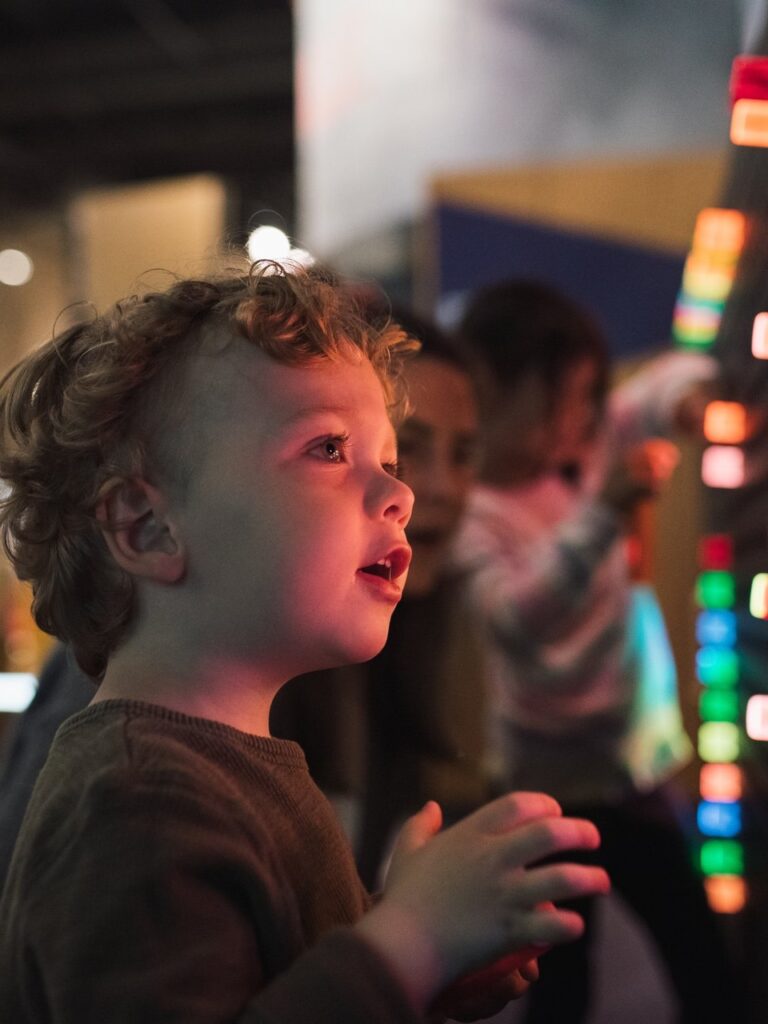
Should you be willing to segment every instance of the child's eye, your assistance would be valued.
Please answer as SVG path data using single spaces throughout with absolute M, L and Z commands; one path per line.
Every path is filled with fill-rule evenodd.
M 399 460 L 394 462 L 382 463 L 382 468 L 391 476 L 398 480 L 402 479 L 402 468 Z
M 346 459 L 346 453 L 349 441 L 348 435 L 341 435 L 324 438 L 310 448 L 310 454 L 328 462 L 335 463 L 343 463 Z

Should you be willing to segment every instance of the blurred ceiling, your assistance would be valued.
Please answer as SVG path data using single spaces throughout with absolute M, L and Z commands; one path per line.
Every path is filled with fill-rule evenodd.
M 290 0 L 5 0 L 0 7 L 0 212 L 55 205 L 77 188 L 204 171 L 228 176 L 244 210 L 273 209 L 291 222 L 294 204 L 293 79 L 293 32 Z

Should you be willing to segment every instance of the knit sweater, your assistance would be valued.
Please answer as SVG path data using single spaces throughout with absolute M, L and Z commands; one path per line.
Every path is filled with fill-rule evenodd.
M 386 1024 L 418 1020 L 401 989 L 375 951 L 350 928 L 369 903 L 331 808 L 309 778 L 302 751 L 291 742 L 249 735 L 225 725 L 136 701 L 110 700 L 89 707 L 62 725 L 36 787 L 20 835 L 0 909 L 0 1020 L 5 1024 L 152 1024 L 234 1022 L 241 1024 Z

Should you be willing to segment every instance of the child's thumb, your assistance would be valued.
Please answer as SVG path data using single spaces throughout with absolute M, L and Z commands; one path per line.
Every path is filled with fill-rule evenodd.
M 397 854 L 411 852 L 421 847 L 440 831 L 442 824 L 442 810 L 437 802 L 430 800 L 415 814 L 408 819 L 400 831 L 396 845 Z

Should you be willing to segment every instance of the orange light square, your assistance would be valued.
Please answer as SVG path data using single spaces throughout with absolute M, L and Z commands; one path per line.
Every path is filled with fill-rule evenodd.
M 722 253 L 737 254 L 743 247 L 746 231 L 746 217 L 741 211 L 733 209 L 717 208 L 705 208 L 698 214 L 693 239 L 693 250 L 707 250 Z
M 739 444 L 746 440 L 748 432 L 747 410 L 740 402 L 714 401 L 708 404 L 705 411 L 703 430 L 706 439 L 712 442 L 724 444 Z
M 768 100 L 744 99 L 736 100 L 733 108 L 730 131 L 731 142 L 735 145 L 763 147 L 768 147 Z
M 709 904 L 712 910 L 717 913 L 738 913 L 745 907 L 747 895 L 747 886 L 743 877 L 736 875 L 713 875 L 703 879 Z
M 736 763 L 708 763 L 701 766 L 700 774 L 700 794 L 704 800 L 730 802 L 740 800 L 743 794 L 743 777 L 741 768 Z

